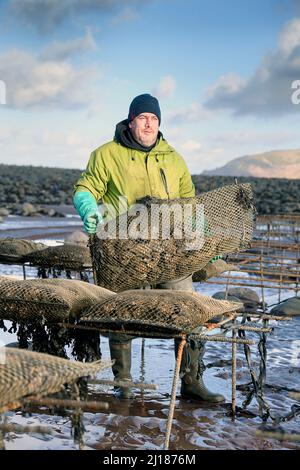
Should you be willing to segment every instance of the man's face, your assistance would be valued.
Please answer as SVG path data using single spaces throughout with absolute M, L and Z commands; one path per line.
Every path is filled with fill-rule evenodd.
M 129 123 L 129 127 L 133 136 L 135 140 L 143 146 L 148 147 L 152 145 L 156 142 L 158 134 L 159 126 L 159 121 L 156 115 L 152 113 L 141 113 Z

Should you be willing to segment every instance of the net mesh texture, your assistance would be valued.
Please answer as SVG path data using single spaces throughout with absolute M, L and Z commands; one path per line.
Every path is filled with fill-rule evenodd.
M 70 384 L 82 377 L 93 376 L 110 366 L 110 361 L 99 361 L 92 363 L 86 363 L 71 361 L 46 354 L 11 348 L 0 348 L 1 357 L 0 366 L 0 413 L 2 408 L 21 399 L 30 395 L 46 395 L 55 393 L 63 389 L 64 384 Z
M 255 208 L 253 202 L 251 186 L 247 184 L 235 184 L 217 189 L 192 198 L 164 200 L 147 197 L 138 202 L 146 209 L 139 213 L 138 218 L 132 214 L 136 206 L 115 219 L 116 232 L 113 227 L 105 232 L 106 227 L 100 227 L 97 233 L 90 241 L 94 269 L 97 277 L 97 284 L 116 292 L 162 283 L 188 275 L 200 270 L 216 255 L 222 255 L 246 249 L 252 237 Z M 198 219 L 199 207 L 202 212 L 202 218 Z M 166 238 L 166 228 L 170 235 Z M 134 237 L 130 236 L 133 228 Z M 127 238 L 123 234 L 130 234 Z M 184 233 L 182 230 L 184 220 Z
M 181 333 L 190 333 L 206 323 L 213 317 L 234 311 L 242 307 L 242 303 L 216 300 L 211 297 L 192 292 L 152 289 L 150 290 L 131 290 L 119 293 L 103 302 L 94 305 L 84 311 L 80 321 L 86 323 L 91 323 L 100 328 L 112 330 L 121 330 L 124 332 L 132 331 L 137 334 L 154 333 L 168 334 Z
M 0 278 L 0 318 L 9 320 L 22 321 L 37 320 L 49 322 L 54 322 L 68 320 L 79 317 L 82 310 L 96 302 L 100 302 L 115 294 L 107 289 L 78 280 L 51 279 L 14 280 L 6 278 Z
M 23 257 L 28 254 L 34 251 L 38 251 L 43 249 L 47 246 L 41 243 L 37 243 L 33 241 L 24 239 L 12 238 L 8 237 L 0 240 L 0 262 L 8 263 L 13 262 L 21 262 Z
M 66 244 L 54 247 L 49 247 L 40 251 L 33 252 L 23 257 L 23 262 L 28 262 L 33 266 L 48 268 L 55 268 L 65 270 L 71 270 L 80 271 L 85 269 L 91 267 L 92 263 L 90 252 L 88 247 L 78 243 L 71 244 Z

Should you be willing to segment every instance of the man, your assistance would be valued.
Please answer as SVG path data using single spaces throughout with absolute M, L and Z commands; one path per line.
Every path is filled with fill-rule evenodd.
M 161 121 L 161 113 L 159 104 L 157 99 L 149 94 L 143 94 L 134 98 L 129 109 L 128 118 L 117 124 L 114 140 L 101 146 L 92 153 L 86 169 L 75 186 L 74 205 L 83 221 L 85 229 L 88 233 L 95 233 L 97 225 L 103 221 L 98 211 L 97 203 L 101 198 L 103 203 L 112 205 L 116 213 L 120 213 L 119 199 L 125 196 L 126 206 L 120 209 L 124 212 L 139 199 L 145 196 L 151 196 L 163 199 L 169 199 L 191 197 L 195 196 L 195 189 L 190 174 L 182 157 L 167 143 L 159 129 Z M 182 379 L 181 394 L 185 397 L 190 397 L 210 402 L 220 402 L 224 400 L 223 395 L 211 393 L 205 386 L 202 377 L 204 369 L 202 359 L 204 352 L 204 345 L 191 340 L 185 348 L 181 370 Z M 113 370 L 114 375 L 117 380 L 127 381 L 131 380 L 130 370 L 131 366 L 131 342 L 132 338 L 127 335 L 110 334 L 109 338 L 111 357 L 114 361 Z M 158 285 L 157 288 L 177 290 L 193 290 L 192 276 L 183 279 L 179 279 Z M 131 398 L 131 391 L 126 388 L 120 387 L 115 390 L 117 395 L 122 398 Z M 175 352 L 177 353 L 177 344 L 175 340 Z

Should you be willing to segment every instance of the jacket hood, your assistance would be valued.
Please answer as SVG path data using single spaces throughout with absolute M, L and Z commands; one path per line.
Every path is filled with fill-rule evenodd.
M 128 120 L 126 119 L 117 124 L 116 126 L 114 140 L 124 146 L 132 149 L 141 151 L 146 152 L 150 152 L 153 148 L 157 147 L 158 152 L 159 150 L 161 140 L 162 141 L 167 142 L 163 139 L 163 135 L 159 130 L 157 140 L 155 144 L 149 147 L 145 147 L 138 143 L 133 137 L 128 126 Z

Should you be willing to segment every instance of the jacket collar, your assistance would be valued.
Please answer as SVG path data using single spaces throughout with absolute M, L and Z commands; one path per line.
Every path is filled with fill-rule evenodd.
M 173 150 L 168 144 L 163 137 L 163 134 L 159 130 L 157 140 L 154 145 L 149 147 L 145 147 L 138 143 L 133 137 L 128 126 L 128 120 L 126 119 L 117 124 L 116 127 L 114 141 L 128 148 L 148 153 L 154 150 L 154 152 L 164 152 L 168 151 L 169 152 Z

